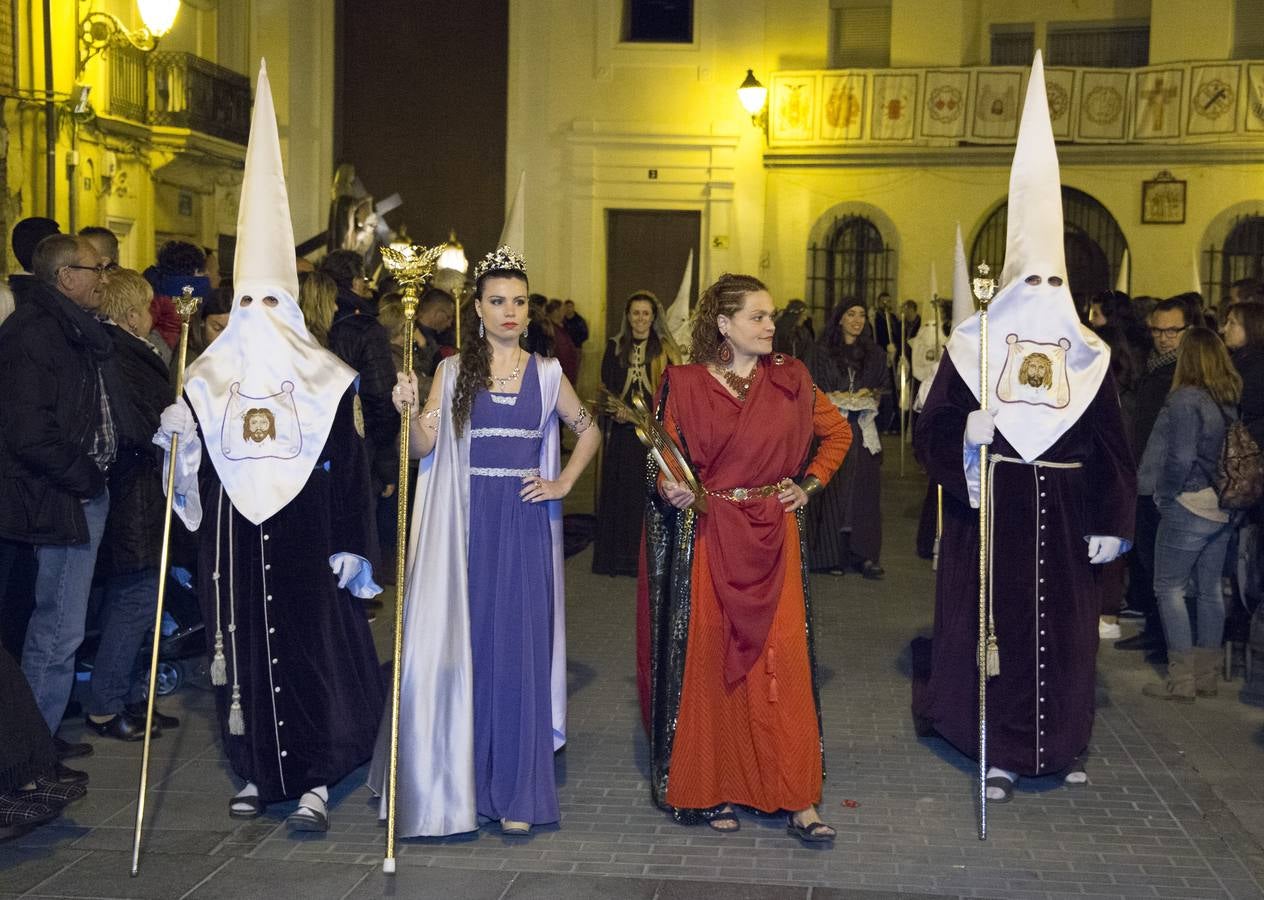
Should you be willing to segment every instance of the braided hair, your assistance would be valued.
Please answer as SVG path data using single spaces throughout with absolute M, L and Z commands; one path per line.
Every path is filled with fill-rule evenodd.
M 692 326 L 690 358 L 692 362 L 705 364 L 717 361 L 719 348 L 723 338 L 719 331 L 717 317 L 721 315 L 731 318 L 744 307 L 746 294 L 767 290 L 766 286 L 757 278 L 747 275 L 725 273 L 703 292 L 696 309 Z

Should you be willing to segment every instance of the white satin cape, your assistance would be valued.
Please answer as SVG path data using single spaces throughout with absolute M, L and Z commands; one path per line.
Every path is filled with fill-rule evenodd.
M 396 828 L 401 837 L 450 835 L 478 829 L 473 756 L 473 688 L 468 596 L 469 472 L 470 426 L 457 439 L 450 415 L 460 357 L 453 357 L 440 364 L 439 375 L 443 380 L 440 425 L 434 450 L 420 461 L 409 540 L 406 579 L 397 782 Z M 561 501 L 549 501 L 553 565 L 554 621 L 551 680 L 553 738 L 555 751 L 565 744 L 566 684 L 565 623 Z M 536 369 L 540 382 L 542 443 L 539 469 L 544 479 L 555 480 L 560 472 L 560 444 L 556 412 L 562 373 L 558 361 L 536 356 Z M 379 816 L 386 818 L 386 770 L 389 764 L 391 717 L 389 704 L 381 725 L 368 781 L 369 788 L 382 797 Z

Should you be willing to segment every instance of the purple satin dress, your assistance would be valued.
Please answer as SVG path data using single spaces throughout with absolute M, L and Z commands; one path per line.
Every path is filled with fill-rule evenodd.
M 474 695 L 474 752 L 477 810 L 481 816 L 540 824 L 556 822 L 560 819 L 554 770 L 550 683 L 553 624 L 553 572 L 548 504 L 524 502 L 519 496 L 523 475 L 538 475 L 542 440 L 540 387 L 534 355 L 527 362 L 519 395 L 482 392 L 475 397 L 470 424 L 470 476 L 469 599 Z

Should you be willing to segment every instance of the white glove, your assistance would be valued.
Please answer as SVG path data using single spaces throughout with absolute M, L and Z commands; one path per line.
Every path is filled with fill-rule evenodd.
M 160 427 L 152 442 L 165 450 L 170 450 L 171 439 L 172 435 L 178 435 L 182 443 L 187 444 L 196 436 L 196 423 L 192 412 L 181 398 L 164 409 L 160 417 Z
M 1090 564 L 1104 564 L 1112 562 L 1119 556 L 1122 548 L 1122 541 L 1119 537 L 1091 535 L 1088 538 L 1088 552 Z
M 967 447 L 974 448 L 992 443 L 995 431 L 994 415 L 992 411 L 980 409 L 972 412 L 967 417 L 964 436 Z
M 418 407 L 418 385 L 415 373 L 409 373 L 397 372 L 397 382 L 392 391 L 392 401 L 397 412 L 402 413 L 405 402 L 409 405 L 411 410 L 415 412 Z
M 358 556 L 347 553 L 336 554 L 330 561 L 331 569 L 334 575 L 338 577 L 338 588 L 343 590 L 358 575 L 363 565 L 363 560 Z

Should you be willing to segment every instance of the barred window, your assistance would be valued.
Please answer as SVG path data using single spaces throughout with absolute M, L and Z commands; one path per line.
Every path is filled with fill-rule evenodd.
M 1119 68 L 1141 67 L 1149 64 L 1150 29 L 1148 24 L 1118 26 L 1100 26 L 1060 25 L 1050 24 L 1047 40 L 1048 48 L 1048 61 L 1050 65 Z
M 836 68 L 887 68 L 890 64 L 891 24 L 891 0 L 831 0 L 832 31 L 831 65 Z
M 1023 25 L 1001 25 L 993 26 L 991 36 L 990 64 L 994 66 L 1029 66 L 1034 56 L 1035 45 L 1034 30 L 1030 24 Z

